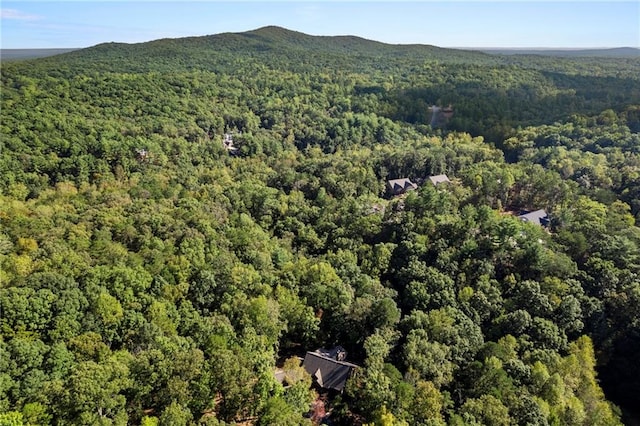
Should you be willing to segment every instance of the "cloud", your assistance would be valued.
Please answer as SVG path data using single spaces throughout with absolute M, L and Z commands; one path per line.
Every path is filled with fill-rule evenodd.
M 34 21 L 42 18 L 41 16 L 37 15 L 28 14 L 15 9 L 8 9 L 2 8 L 4 9 L 0 9 L 0 18 L 3 20 Z

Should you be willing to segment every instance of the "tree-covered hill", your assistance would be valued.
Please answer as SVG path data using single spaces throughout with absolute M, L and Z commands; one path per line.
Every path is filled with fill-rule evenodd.
M 120 43 L 105 43 L 76 53 L 82 57 L 94 54 L 99 54 L 104 56 L 134 54 L 140 53 L 149 60 L 156 59 L 170 53 L 177 57 L 194 55 L 202 61 L 209 59 L 207 55 L 215 55 L 219 60 L 212 59 L 212 64 L 220 65 L 225 54 L 240 55 L 263 55 L 262 59 L 268 61 L 269 57 L 274 60 L 292 59 L 288 66 L 296 67 L 297 55 L 324 55 L 330 60 L 343 60 L 332 55 L 355 55 L 370 62 L 382 56 L 387 60 L 402 58 L 413 60 L 429 59 L 463 63 L 483 61 L 493 62 L 490 55 L 478 52 L 439 48 L 434 46 L 418 45 L 390 45 L 353 36 L 312 36 L 278 27 L 270 26 L 243 33 L 225 33 L 207 36 L 175 39 L 164 39 L 132 45 Z M 177 68 L 187 65 L 178 62 L 170 65 Z M 153 68 L 154 64 L 143 59 L 145 65 Z M 124 67 L 125 63 L 120 62 L 113 66 Z M 350 66 L 360 66 L 356 62 Z
M 362 98 L 374 98 L 385 105 L 377 113 L 391 119 L 407 121 L 413 124 L 429 124 L 427 107 L 433 104 L 454 104 L 457 113 L 448 128 L 483 136 L 496 143 L 510 135 L 508 129 L 540 123 L 551 123 L 577 112 L 596 114 L 607 108 L 623 109 L 626 105 L 640 102 L 640 87 L 637 70 L 640 65 L 640 58 L 569 58 L 497 55 L 420 45 L 391 45 L 349 36 L 325 37 L 312 36 L 276 27 L 266 27 L 245 33 L 230 33 L 180 39 L 166 39 L 133 45 L 108 43 L 43 60 L 57 75 L 69 78 L 81 74 L 106 73 L 186 73 L 200 71 L 236 76 L 242 81 L 266 70 L 291 72 L 305 76 L 317 75 L 320 70 L 327 74 L 349 74 L 354 80 L 352 94 Z
M 640 60 L 631 58 L 569 58 L 505 56 L 421 46 L 394 46 L 353 37 L 314 37 L 273 26 L 244 33 L 157 41 L 132 45 L 108 43 L 53 57 L 2 64 L 0 178 L 0 424 L 226 424 L 293 425 L 318 423 L 324 411 L 334 424 L 488 425 L 614 425 L 634 420 L 634 396 L 640 394 L 640 371 L 635 361 L 640 344 L 640 109 Z M 298 363 L 305 351 L 342 345 L 358 368 L 341 395 L 321 389 Z M 395 197 L 386 192 L 387 180 L 409 177 L 418 189 Z M 543 226 L 516 217 L 542 208 L 549 215 Z M 449 106 L 453 115 L 432 117 L 433 106 Z M 446 174 L 450 182 L 433 186 L 429 176 Z M 284 382 L 276 380 L 276 367 L 282 371 Z

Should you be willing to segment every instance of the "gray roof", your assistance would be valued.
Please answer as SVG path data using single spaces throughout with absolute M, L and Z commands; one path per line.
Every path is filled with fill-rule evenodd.
M 315 351 L 315 353 L 319 354 L 325 357 L 340 361 L 344 361 L 346 358 L 346 351 L 343 347 L 338 345 L 331 349 L 320 348 Z
M 411 181 L 407 178 L 402 178 L 400 179 L 394 179 L 388 181 L 388 185 L 391 191 L 396 194 L 399 194 L 409 190 L 413 190 L 417 189 L 417 185 Z
M 518 216 L 521 220 L 533 223 L 537 225 L 544 226 L 548 225 L 549 220 L 546 212 L 543 208 L 535 211 L 522 214 Z
M 353 370 L 358 366 L 344 361 L 338 361 L 323 355 L 317 352 L 307 352 L 303 362 L 303 366 L 310 375 L 315 378 L 318 384 L 323 388 L 336 390 L 341 392 L 343 390 L 347 380 L 351 375 Z
M 450 182 L 450 181 L 446 174 L 442 174 L 440 175 L 430 176 L 429 178 L 433 185 L 437 185 L 441 183 Z

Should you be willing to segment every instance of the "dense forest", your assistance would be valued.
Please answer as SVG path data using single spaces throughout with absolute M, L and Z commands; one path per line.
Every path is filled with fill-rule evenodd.
M 640 167 L 640 59 L 498 55 L 417 45 L 388 45 L 352 37 L 314 37 L 272 26 L 245 33 L 163 40 L 133 45 L 109 43 L 56 56 L 2 64 L 0 175 L 0 425 L 28 425 L 292 425 L 329 423 L 336 425 L 614 425 L 638 422 L 637 401 L 640 389 Z M 325 389 L 299 363 L 307 350 L 345 347 L 348 361 L 357 365 L 342 393 Z M 409 178 L 417 188 L 399 195 L 389 194 L 387 180 Z M 519 214 L 545 209 L 545 223 L 520 220 Z M 451 107 L 449 116 L 434 120 L 434 106 Z M 428 177 L 445 174 L 450 182 L 433 185 Z

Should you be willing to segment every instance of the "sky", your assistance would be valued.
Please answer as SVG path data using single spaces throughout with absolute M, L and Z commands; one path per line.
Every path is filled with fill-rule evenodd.
M 275 25 L 313 35 L 354 35 L 391 44 L 427 44 L 445 47 L 579 48 L 640 47 L 640 0 L 578 1 L 471 0 L 467 1 L 318 1 L 174 1 L 120 0 L 98 1 L 87 0 L 65 1 L 1 1 L 0 48 L 82 48 L 105 42 L 137 43 L 162 38 L 174 38 L 247 31 L 269 25 Z

